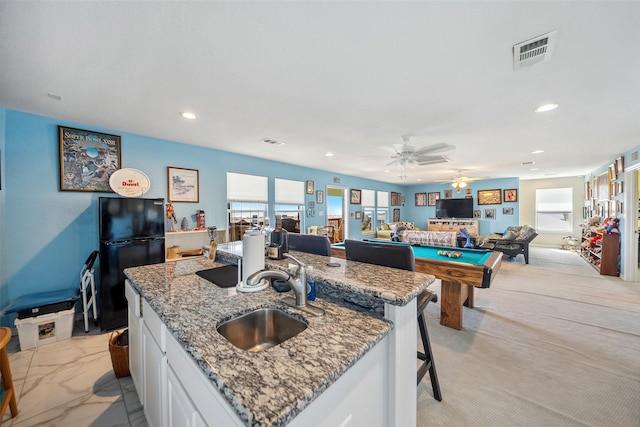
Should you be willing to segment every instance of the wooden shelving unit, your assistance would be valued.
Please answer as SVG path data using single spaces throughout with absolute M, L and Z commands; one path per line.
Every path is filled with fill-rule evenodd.
M 592 240 L 596 237 L 600 235 L 593 227 L 583 229 L 581 252 L 582 257 L 590 263 L 601 275 L 619 276 L 619 260 L 620 244 L 619 235 L 611 234 L 602 234 L 602 239 Z
M 477 237 L 479 232 L 479 221 L 471 219 L 428 219 L 427 228 L 428 231 L 440 231 L 457 232 L 461 229 L 465 227 L 470 236 Z

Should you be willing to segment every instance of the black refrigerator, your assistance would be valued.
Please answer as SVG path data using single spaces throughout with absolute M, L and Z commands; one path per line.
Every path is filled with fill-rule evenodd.
M 131 267 L 165 262 L 164 212 L 164 199 L 124 198 L 99 197 L 100 274 L 99 299 L 101 329 L 107 331 L 127 326 L 127 302 L 125 296 L 125 278 L 123 270 Z

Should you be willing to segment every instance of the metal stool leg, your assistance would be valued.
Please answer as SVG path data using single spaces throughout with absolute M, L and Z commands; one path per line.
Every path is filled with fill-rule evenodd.
M 426 290 L 418 296 L 417 313 L 417 319 L 422 343 L 424 348 L 424 352 L 417 351 L 417 357 L 424 362 L 419 367 L 417 373 L 417 384 L 419 384 L 428 370 L 429 373 L 435 400 L 441 401 L 442 399 L 440 388 L 429 338 L 424 311 L 429 302 L 438 302 L 437 294 L 431 292 Z

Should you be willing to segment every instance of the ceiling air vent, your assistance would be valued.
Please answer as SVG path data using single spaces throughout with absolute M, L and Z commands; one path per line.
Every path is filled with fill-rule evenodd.
M 266 138 L 265 138 L 260 141 L 262 142 L 271 145 L 275 146 L 279 146 L 284 145 L 284 142 L 274 140 Z
M 513 56 L 514 72 L 522 68 L 531 66 L 537 63 L 549 61 L 554 47 L 556 36 L 556 32 L 555 31 L 537 37 L 515 45 L 513 47 Z

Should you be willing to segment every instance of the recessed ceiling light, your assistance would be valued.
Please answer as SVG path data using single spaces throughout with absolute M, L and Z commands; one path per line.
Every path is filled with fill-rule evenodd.
M 388 169 L 384 170 L 383 172 L 387 173 L 391 171 Z
M 197 117 L 194 113 L 190 112 L 181 112 L 180 114 L 183 118 L 191 120 L 193 120 L 197 119 Z
M 529 161 L 525 162 L 522 162 L 521 165 L 531 165 L 535 164 L 535 161 Z
M 324 155 L 327 157 L 333 157 L 334 155 L 334 153 L 330 152 L 328 152 Z
M 558 108 L 558 104 L 552 103 L 548 104 L 545 104 L 535 109 L 535 112 L 539 112 L 538 113 L 542 112 L 546 112 L 554 110 L 557 108 Z
M 536 151 L 532 151 L 531 154 L 539 154 L 544 152 L 544 150 L 534 150 Z
M 536 171 L 540 169 L 538 168 L 532 168 L 529 170 L 534 171 Z

